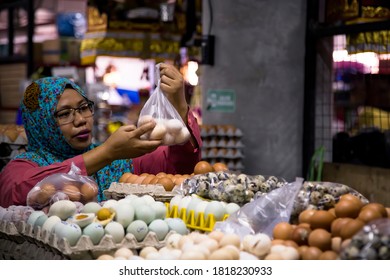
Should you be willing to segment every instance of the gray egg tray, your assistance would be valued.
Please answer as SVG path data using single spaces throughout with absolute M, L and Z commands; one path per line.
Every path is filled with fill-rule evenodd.
M 164 246 L 167 239 L 174 231 L 169 232 L 163 241 L 158 240 L 157 235 L 153 232 L 149 232 L 145 237 L 142 242 L 138 242 L 134 236 L 130 233 L 126 234 L 124 239 L 120 242 L 116 243 L 111 235 L 105 235 L 97 245 L 94 245 L 89 236 L 82 235 L 75 246 L 70 246 L 69 242 L 64 238 L 60 238 L 55 234 L 42 230 L 41 227 L 35 227 L 23 221 L 15 223 L 4 221 L 0 221 L 0 259 L 96 259 L 103 254 L 112 254 L 118 249 L 124 247 L 135 252 L 144 247 L 151 246 L 158 249 Z

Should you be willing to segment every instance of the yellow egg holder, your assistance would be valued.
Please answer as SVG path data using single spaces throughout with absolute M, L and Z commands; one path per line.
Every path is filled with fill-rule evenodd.
M 199 212 L 196 216 L 194 210 L 190 210 L 189 214 L 187 215 L 187 208 L 182 208 L 179 214 L 178 206 L 174 205 L 170 210 L 170 203 L 165 203 L 167 210 L 166 218 L 179 218 L 183 220 L 188 228 L 192 230 L 197 230 L 206 232 L 210 232 L 213 230 L 214 226 L 217 221 L 215 217 L 212 213 L 207 215 L 207 218 L 203 212 Z M 230 216 L 227 214 L 225 214 L 221 221 L 225 220 Z

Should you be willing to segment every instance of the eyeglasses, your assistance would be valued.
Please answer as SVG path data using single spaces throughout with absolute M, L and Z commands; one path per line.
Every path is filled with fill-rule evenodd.
M 75 118 L 75 114 L 76 110 L 83 118 L 88 118 L 93 116 L 94 114 L 94 102 L 90 101 L 87 102 L 82 104 L 79 107 L 75 108 L 69 108 L 63 109 L 54 113 L 54 116 L 57 120 L 58 125 L 64 125 L 73 122 Z

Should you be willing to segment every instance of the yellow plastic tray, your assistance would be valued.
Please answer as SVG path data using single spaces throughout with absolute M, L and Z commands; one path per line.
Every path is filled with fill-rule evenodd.
M 213 214 L 209 214 L 206 218 L 203 212 L 201 212 L 196 216 L 194 210 L 191 210 L 187 216 L 186 208 L 182 208 L 179 214 L 178 207 L 177 205 L 172 207 L 172 210 L 170 210 L 170 203 L 165 203 L 167 210 L 166 218 L 179 218 L 183 220 L 188 228 L 194 230 L 205 231 L 209 232 L 213 230 L 216 220 Z M 223 221 L 225 220 L 230 216 L 227 214 L 225 214 L 222 220 Z

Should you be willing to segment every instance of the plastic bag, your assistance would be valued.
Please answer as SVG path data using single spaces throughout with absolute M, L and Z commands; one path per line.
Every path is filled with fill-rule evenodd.
M 299 214 L 303 211 L 307 209 L 327 210 L 334 207 L 339 200 L 341 196 L 348 193 L 356 196 L 365 204 L 369 202 L 364 196 L 352 188 L 348 186 L 342 184 L 330 182 L 305 181 L 302 187 L 299 191 L 294 204 L 290 222 L 295 224 L 298 220 Z
M 195 194 L 203 198 L 221 201 L 229 203 L 232 202 L 242 205 L 251 201 L 255 198 L 263 195 L 288 183 L 283 179 L 273 176 L 253 175 L 249 175 L 241 173 L 237 174 L 233 172 L 220 171 L 218 172 L 211 172 L 203 174 L 198 174 L 184 180 L 182 184 L 172 190 L 173 192 L 184 195 L 188 195 Z
M 162 139 L 162 145 L 173 145 L 185 143 L 190 137 L 190 133 L 188 129 L 177 111 L 167 98 L 160 88 L 161 79 L 158 79 L 157 85 L 153 93 L 146 102 L 141 111 L 138 121 L 137 126 L 139 126 L 152 120 L 156 122 L 155 128 L 149 133 L 142 135 L 140 139 L 157 140 Z M 160 64 L 156 64 L 156 77 L 160 77 L 159 71 Z
M 233 233 L 238 235 L 242 238 L 247 235 L 260 233 L 267 234 L 271 239 L 273 236 L 273 229 L 277 223 L 289 221 L 295 198 L 299 190 L 301 189 L 303 180 L 302 178 L 297 178 L 295 182 L 289 183 L 266 194 L 243 206 L 236 212 L 230 215 L 225 221 L 216 223 L 213 230 L 219 230 L 226 233 Z
M 349 260 L 390 260 L 390 219 L 386 218 L 381 218 L 372 221 L 367 224 L 357 233 L 353 236 L 350 242 L 346 247 L 341 250 L 340 255 L 340 259 Z
M 33 207 L 35 209 L 42 209 L 47 206 L 50 205 L 59 200 L 65 200 L 78 201 L 84 204 L 93 201 L 97 201 L 98 185 L 91 177 L 80 175 L 80 170 L 76 165 L 72 163 L 70 171 L 67 173 L 61 173 L 50 175 L 39 182 L 30 190 L 27 196 L 27 206 Z

